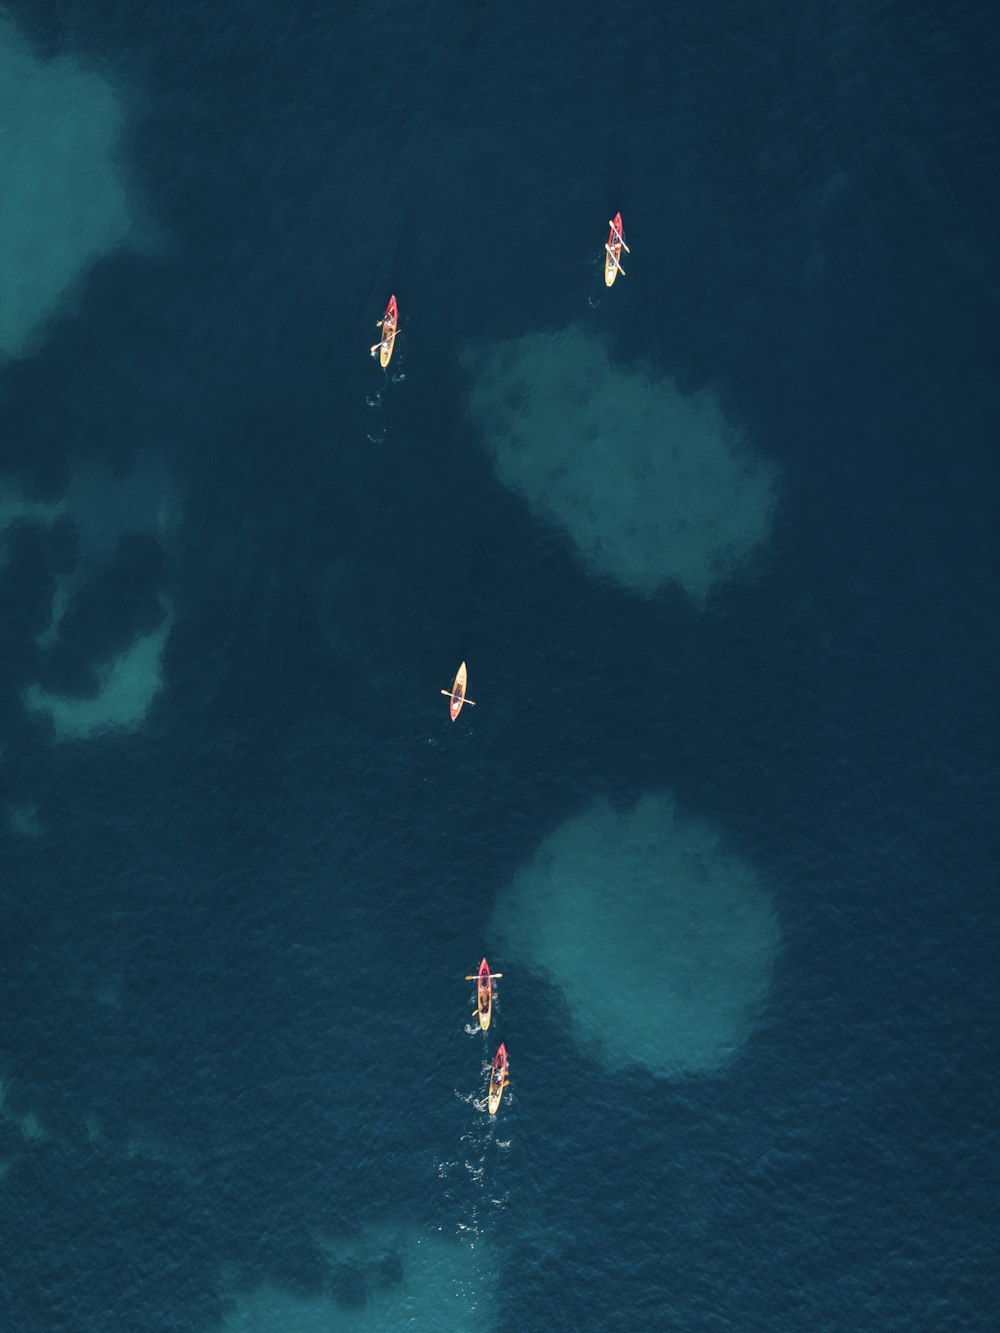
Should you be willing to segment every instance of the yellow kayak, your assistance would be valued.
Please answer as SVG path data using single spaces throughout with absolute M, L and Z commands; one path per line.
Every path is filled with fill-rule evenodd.
M 382 330 L 382 338 L 371 348 L 372 356 L 377 351 L 379 356 L 380 364 L 383 368 L 388 367 L 391 359 L 398 330 L 398 308 L 395 295 L 391 295 L 382 320 L 379 322 Z
M 503 1091 L 508 1085 L 508 1060 L 505 1044 L 501 1043 L 493 1062 L 491 1070 L 488 1097 L 488 1110 L 491 1115 L 496 1114 L 500 1104 Z
M 620 272 L 624 277 L 624 271 L 621 267 L 620 258 L 623 247 L 628 252 L 628 247 L 624 244 L 621 213 L 619 212 L 609 224 L 610 232 L 606 248 L 604 273 L 606 286 L 610 288 Z

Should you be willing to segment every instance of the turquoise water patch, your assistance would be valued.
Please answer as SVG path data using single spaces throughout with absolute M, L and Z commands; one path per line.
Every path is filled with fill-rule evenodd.
M 601 800 L 551 833 L 497 901 L 493 924 L 509 955 L 562 990 L 577 1044 L 611 1070 L 638 1064 L 665 1078 L 722 1067 L 737 1053 L 763 1010 L 780 941 L 779 923 L 771 899 L 752 867 L 727 847 L 721 833 L 705 821 L 683 814 L 669 795 L 645 795 L 632 809 L 620 812 Z
M 152 702 L 163 687 L 163 655 L 174 620 L 174 609 L 164 598 L 161 602 L 163 616 L 160 625 L 148 634 L 138 636 L 126 651 L 96 668 L 99 687 L 97 694 L 91 697 L 70 697 L 49 692 L 37 685 L 30 686 L 25 694 L 25 704 L 29 712 L 45 714 L 52 720 L 57 740 L 84 739 L 109 729 L 127 731 L 134 730 L 144 722 Z
M 558 336 L 539 333 L 465 352 L 466 365 L 474 375 L 467 408 L 482 434 L 500 480 L 523 497 L 535 515 L 566 530 L 586 567 L 648 597 L 672 581 L 701 605 L 716 586 L 729 580 L 769 535 L 776 496 L 775 468 L 749 451 L 741 427 L 727 419 L 712 388 L 683 395 L 669 378 L 612 363 L 603 340 L 573 328 Z
M 361 1333 L 388 1333 L 408 1329 L 433 1330 L 437 1333 L 475 1333 L 491 1304 L 495 1279 L 484 1271 L 482 1256 L 469 1245 L 400 1228 L 374 1228 L 355 1240 L 320 1241 L 319 1245 L 329 1266 L 327 1290 L 310 1296 L 296 1294 L 268 1284 L 230 1298 L 235 1308 L 225 1320 L 224 1333 Z
M 133 229 L 133 214 L 117 161 L 125 117 L 115 89 L 104 79 L 66 56 L 48 61 L 36 58 L 12 21 L 0 15 L 0 191 L 4 201 L 0 215 L 0 355 L 17 356 L 29 353 L 43 323 L 78 277 L 94 260 L 126 243 Z

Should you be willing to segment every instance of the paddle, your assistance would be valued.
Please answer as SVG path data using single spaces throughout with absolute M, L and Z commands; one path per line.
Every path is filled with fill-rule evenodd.
M 448 691 L 443 689 L 439 692 L 446 697 L 453 699 L 456 697 L 453 691 Z M 463 696 L 462 702 L 475 707 L 475 701 L 471 700 L 467 696 Z
M 618 237 L 622 246 L 626 251 L 627 253 L 631 253 L 629 247 L 625 244 L 622 233 L 618 230 L 613 221 L 609 220 L 608 224 L 611 229 Z
M 627 276 L 624 269 L 621 267 L 620 262 L 615 254 L 611 249 L 610 245 L 606 244 L 605 248 L 607 252 L 611 257 L 614 262 L 616 271 L 623 276 Z
M 465 977 L 466 980 L 478 980 L 478 974 L 470 974 Z M 496 979 L 500 978 L 504 975 L 500 973 L 490 973 L 490 979 Z
M 384 342 L 389 342 L 401 331 L 395 327 L 388 334 L 384 334 L 383 338 L 371 346 L 370 351 L 370 355 L 375 355 L 376 351 L 381 348 Z M 378 325 L 381 325 L 381 320 Z

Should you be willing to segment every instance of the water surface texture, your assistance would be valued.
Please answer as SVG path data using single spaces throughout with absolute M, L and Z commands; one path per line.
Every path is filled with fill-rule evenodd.
M 0 19 L 0 1329 L 14 1333 L 422 1333 L 683 1330 L 687 1333 L 988 1329 L 995 1311 L 997 742 L 998 106 L 995 7 L 976 3 L 621 4 L 279 3 L 275 0 L 23 0 Z M 490 1033 L 473 1031 L 471 973 L 484 953 L 503 974 Z M 630 253 L 612 290 L 602 281 L 607 219 L 621 209 Z M 402 325 L 388 374 L 367 353 L 390 292 Z M 504 1040 L 512 1081 L 495 1120 L 481 1110 L 488 1063 Z M 473 701 L 453 725 L 441 694 L 464 658 Z

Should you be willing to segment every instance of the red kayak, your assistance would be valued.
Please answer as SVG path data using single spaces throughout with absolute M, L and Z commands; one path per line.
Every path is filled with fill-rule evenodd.
M 622 249 L 630 253 L 628 246 L 624 243 L 622 218 L 620 211 L 609 223 L 610 230 L 608 242 L 605 247 L 605 282 L 608 287 L 612 286 L 619 273 L 625 276 L 625 271 L 621 267 L 620 260 Z
M 491 974 L 487 960 L 484 956 L 480 965 L 477 978 L 477 1009 L 481 1030 L 486 1031 L 490 1027 L 493 994 Z
M 494 1058 L 491 1071 L 488 1098 L 488 1108 L 490 1115 L 495 1114 L 499 1107 L 503 1091 L 508 1085 L 508 1059 L 505 1044 L 501 1044 Z
M 398 331 L 398 308 L 395 295 L 391 295 L 388 302 L 383 318 L 379 323 L 382 330 L 382 339 L 371 348 L 373 356 L 378 350 L 380 365 L 384 368 L 388 366 L 392 356 L 395 338 Z

